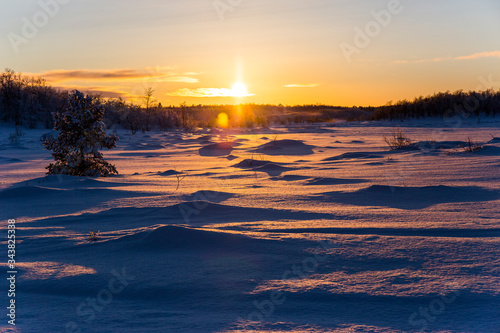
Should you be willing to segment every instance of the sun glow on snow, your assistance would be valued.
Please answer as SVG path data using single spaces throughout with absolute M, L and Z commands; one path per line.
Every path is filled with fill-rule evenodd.
M 229 119 L 227 114 L 225 113 L 221 113 L 218 115 L 217 122 L 218 126 L 219 126 L 222 128 L 228 128 L 229 123 Z

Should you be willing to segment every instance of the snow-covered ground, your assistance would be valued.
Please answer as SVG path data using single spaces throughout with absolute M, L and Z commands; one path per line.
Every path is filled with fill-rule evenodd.
M 500 332 L 500 229 L 499 225 L 500 181 L 500 122 L 490 119 L 460 121 L 423 120 L 408 122 L 347 123 L 327 126 L 312 125 L 252 130 L 242 129 L 202 131 L 195 134 L 153 132 L 132 134 L 120 129 L 118 149 L 104 152 L 106 159 L 116 165 L 121 175 L 97 179 L 44 175 L 52 156 L 42 149 L 39 138 L 48 130 L 26 130 L 19 144 L 8 143 L 13 127 L 0 127 L 0 217 L 4 251 L 7 256 L 7 220 L 16 219 L 17 250 L 16 326 L 7 325 L 7 280 L 1 284 L 3 316 L 0 332 L 398 332 L 425 331 L 442 332 Z M 420 148 L 390 151 L 382 138 L 399 125 Z M 484 145 L 484 149 L 469 154 L 459 147 L 469 138 Z M 101 232 L 98 241 L 88 240 L 90 230 Z M 5 259 L 2 270 L 8 271 Z

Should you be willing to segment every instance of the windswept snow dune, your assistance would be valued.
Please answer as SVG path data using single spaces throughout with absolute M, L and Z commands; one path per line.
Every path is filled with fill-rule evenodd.
M 239 145 L 238 144 L 234 142 L 220 142 L 218 143 L 213 143 L 205 146 L 199 149 L 199 152 L 200 156 L 225 156 L 231 154 L 231 153 L 235 146 Z
M 274 140 L 266 143 L 256 148 L 254 152 L 262 153 L 268 155 L 309 155 L 314 153 L 313 149 L 314 146 L 306 144 L 300 140 L 282 139 L 284 140 Z
M 52 159 L 40 146 L 41 130 L 27 130 L 17 145 L 10 144 L 7 137 L 13 128 L 0 127 L 0 217 L 3 230 L 7 230 L 7 219 L 16 219 L 16 316 L 16 328 L 7 327 L 5 319 L 0 325 L 0 332 L 195 332 L 212 333 L 263 332 L 500 332 L 500 190 L 498 121 L 481 119 L 481 124 L 472 119 L 456 124 L 433 120 L 397 123 L 414 143 L 410 149 L 390 149 L 383 141 L 396 124 L 385 122 L 265 129 L 200 130 L 196 133 L 130 133 L 118 130 L 121 139 L 116 150 L 104 151 L 105 158 L 115 165 L 121 174 L 103 179 L 45 175 L 45 168 Z M 466 152 L 468 137 L 481 148 Z M 6 305 L 9 286 L 4 278 L 2 299 Z M 91 240 L 90 231 L 99 233 Z
M 224 233 L 177 226 L 163 226 L 154 229 L 123 237 L 116 240 L 118 242 L 122 242 L 129 249 L 136 251 L 152 250 L 155 251 L 167 250 L 172 251 L 182 251 L 186 250 L 199 251 L 211 251 L 224 252 L 228 250 L 235 251 L 247 250 L 247 252 L 258 251 L 268 247 L 269 240 L 256 239 L 237 234 Z
M 405 187 L 381 185 L 371 185 L 371 186 L 352 192 L 328 192 L 321 195 L 327 200 L 350 205 L 369 206 L 383 206 L 404 209 L 419 209 L 442 203 L 454 203 L 484 201 L 494 201 L 500 199 L 500 191 L 477 187 L 453 187 L 441 185 L 437 186 L 413 187 Z

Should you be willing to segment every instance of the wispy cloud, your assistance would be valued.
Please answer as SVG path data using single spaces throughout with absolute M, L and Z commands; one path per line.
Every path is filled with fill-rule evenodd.
M 284 86 L 284 87 L 289 88 L 311 88 L 319 86 L 319 84 L 315 83 L 311 83 L 309 84 L 289 84 Z
M 160 78 L 158 82 L 173 82 L 192 83 L 197 83 L 200 81 L 196 78 L 194 78 L 186 76 L 169 76 L 161 78 Z
M 456 60 L 466 60 L 484 58 L 489 58 L 491 57 L 500 58 L 500 51 L 492 51 L 490 52 L 485 52 L 477 53 L 467 56 L 465 56 L 454 58 Z
M 429 59 L 411 60 L 398 60 L 393 63 L 399 64 L 416 63 L 425 63 L 436 62 L 465 60 L 471 60 L 485 58 L 500 58 L 500 51 L 492 51 L 488 52 L 483 52 L 471 54 L 471 55 L 455 57 L 438 57 Z
M 179 89 L 173 92 L 167 93 L 168 96 L 192 97 L 201 97 L 199 98 L 206 97 L 243 97 L 254 96 L 254 94 L 248 94 L 250 93 L 242 94 L 227 88 L 202 88 L 194 89 L 182 88 L 184 89 Z
M 70 85 L 66 86 L 55 86 L 56 89 L 61 90 L 65 90 L 69 91 L 78 90 L 87 94 L 100 95 L 104 98 L 125 98 L 123 99 L 137 98 L 138 96 L 129 93 L 125 91 L 120 87 L 112 87 L 90 86 L 85 86 Z
M 155 68 L 135 69 L 122 69 L 100 70 L 89 70 L 85 69 L 81 70 L 55 70 L 38 73 L 29 73 L 27 74 L 39 76 L 47 80 L 48 82 L 53 83 L 68 81 L 90 81 L 94 82 L 99 81 L 112 81 L 135 80 L 153 80 L 157 82 L 172 82 L 195 83 L 199 82 L 199 79 L 192 77 L 200 74 L 198 73 L 190 72 L 179 75 L 170 71 L 173 69 L 169 67 L 153 67 Z

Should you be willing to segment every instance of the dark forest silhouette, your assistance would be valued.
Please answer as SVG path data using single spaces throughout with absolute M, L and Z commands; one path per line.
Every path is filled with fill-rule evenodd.
M 108 128 L 118 125 L 133 132 L 157 129 L 164 131 L 176 129 L 191 130 L 196 127 L 216 127 L 218 113 L 227 113 L 230 127 L 263 127 L 271 125 L 284 125 L 298 123 L 330 122 L 337 120 L 373 120 L 436 117 L 450 118 L 456 116 L 466 118 L 471 116 L 496 115 L 500 109 L 500 90 L 472 91 L 466 92 L 462 91 L 438 93 L 427 97 L 418 97 L 411 101 L 405 100 L 377 107 L 347 107 L 323 105 L 300 105 L 292 106 L 261 104 L 223 105 L 185 105 L 164 107 L 159 103 L 152 103 L 151 89 L 145 89 L 148 104 L 144 105 L 133 104 L 122 99 L 105 99 L 94 95 L 103 106 L 105 111 L 104 121 Z M 30 128 L 44 127 L 48 129 L 54 126 L 53 115 L 68 107 L 70 92 L 58 90 L 48 85 L 43 78 L 25 76 L 7 68 L 0 76 L 0 121 Z

